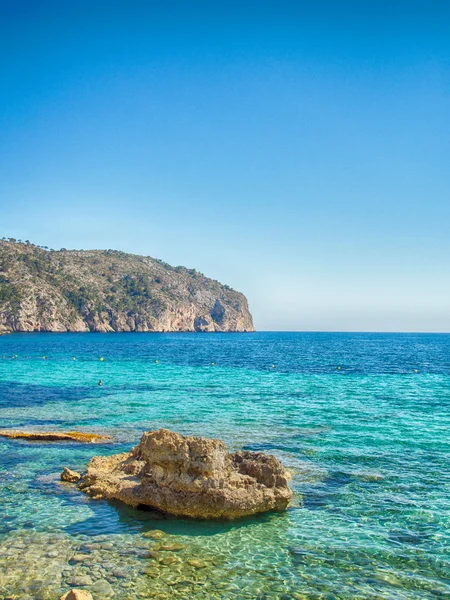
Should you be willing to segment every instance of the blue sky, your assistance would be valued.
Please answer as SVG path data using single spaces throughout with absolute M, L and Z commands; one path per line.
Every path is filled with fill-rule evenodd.
M 113 248 L 152 256 L 197 269 L 246 293 L 258 329 L 401 331 L 450 331 L 450 4 L 442 2 L 364 2 L 270 3 L 160 2 L 2 2 L 0 8 L 0 233 L 56 248 Z

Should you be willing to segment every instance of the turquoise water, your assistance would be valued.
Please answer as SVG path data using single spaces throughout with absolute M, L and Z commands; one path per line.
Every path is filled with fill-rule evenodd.
M 95 598 L 157 598 L 402 599 L 450 598 L 450 335 L 258 333 L 254 334 L 18 334 L 0 338 L 0 427 L 28 430 L 77 430 L 111 434 L 114 444 L 37 443 L 0 439 L 0 598 L 50 599 L 74 586 L 90 589 Z M 245 448 L 273 453 L 290 468 L 295 495 L 292 507 L 283 514 L 265 515 L 231 524 L 183 520 L 88 498 L 73 486 L 58 482 L 63 466 L 82 471 L 91 456 L 125 451 L 137 442 L 143 431 L 164 426 L 182 433 L 219 437 L 233 449 Z M 156 528 L 186 547 L 163 562 L 158 542 L 142 535 Z M 193 557 L 205 561 L 200 569 L 188 564 Z M 152 547 L 157 558 L 146 555 Z

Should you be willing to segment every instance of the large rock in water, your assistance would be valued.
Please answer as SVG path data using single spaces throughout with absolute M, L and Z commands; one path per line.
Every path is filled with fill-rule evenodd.
M 80 488 L 96 499 L 117 499 L 135 507 L 145 505 L 176 515 L 203 519 L 216 518 L 232 519 L 272 510 L 283 510 L 288 506 L 292 493 L 288 485 L 289 474 L 275 457 L 264 453 L 243 451 L 230 454 L 225 444 L 218 440 L 196 437 L 188 437 L 162 429 L 144 434 L 139 444 L 129 452 L 108 457 L 98 456 L 91 459 Z

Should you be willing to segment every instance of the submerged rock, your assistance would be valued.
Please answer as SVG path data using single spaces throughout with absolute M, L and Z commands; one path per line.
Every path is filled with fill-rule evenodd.
M 143 535 L 143 537 L 157 540 L 161 538 L 166 536 L 165 532 L 164 532 L 160 530 L 150 530 L 152 531 L 145 532 Z
M 99 579 L 90 587 L 93 593 L 103 599 L 106 595 L 106 597 L 114 596 L 115 594 L 114 590 L 108 581 L 104 579 Z
M 75 432 L 19 432 L 3 430 L 0 430 L 0 437 L 4 437 L 12 439 L 26 439 L 32 441 L 73 441 L 87 443 L 110 441 L 113 439 L 109 436 L 91 433 Z
M 64 470 L 61 474 L 61 480 L 66 482 L 73 483 L 77 483 L 81 478 L 81 474 L 75 471 L 71 470 L 64 466 Z
M 159 546 L 159 550 L 164 551 L 177 552 L 182 550 L 186 548 L 183 544 L 171 543 L 166 543 L 168 544 L 163 544 Z
M 89 575 L 76 575 L 71 578 L 68 582 L 69 585 L 76 586 L 87 586 L 92 585 L 93 581 Z
M 194 559 L 196 558 L 187 560 L 187 564 L 197 569 L 200 569 L 205 568 L 208 566 L 206 562 L 200 559 Z
M 161 558 L 159 562 L 163 565 L 165 566 L 169 566 L 174 563 L 179 562 L 179 559 L 176 558 L 172 556 L 167 556 L 162 558 Z
M 202 519 L 217 518 L 232 519 L 272 510 L 283 510 L 288 506 L 292 493 L 288 485 L 290 475 L 275 457 L 259 452 L 242 451 L 230 455 L 225 444 L 219 440 L 185 436 L 163 429 L 144 433 L 139 444 L 129 452 L 108 457 L 99 456 L 92 458 L 88 465 L 86 473 L 79 487 L 95 499 L 117 499 L 132 506 L 146 505 L 168 513 Z

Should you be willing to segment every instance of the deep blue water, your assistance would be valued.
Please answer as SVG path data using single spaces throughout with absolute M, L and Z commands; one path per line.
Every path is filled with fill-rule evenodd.
M 7 548 L 9 564 L 14 557 L 14 538 L 42 548 L 47 535 L 59 536 L 69 549 L 89 539 L 113 539 L 132 545 L 146 529 L 157 527 L 221 559 L 220 564 L 204 576 L 230 581 L 221 593 L 219 583 L 208 595 L 212 598 L 450 598 L 450 506 L 450 334 L 258 333 L 253 334 L 16 334 L 0 339 L 0 426 L 4 428 L 104 432 L 114 436 L 114 445 L 40 444 L 0 439 L 0 533 Z M 275 453 L 293 471 L 294 505 L 283 515 L 269 515 L 233 524 L 190 522 L 89 499 L 74 488 L 59 485 L 56 477 L 65 465 L 82 470 L 92 455 L 126 450 L 136 443 L 143 431 L 163 426 L 183 433 L 219 437 L 232 449 L 245 448 Z M 51 580 L 43 578 L 37 597 L 52 597 L 56 589 L 66 589 L 65 560 L 59 557 Z M 111 576 L 111 585 L 118 598 L 152 597 L 138 594 Z M 0 580 L 0 593 L 15 593 L 18 576 L 12 567 L 7 582 Z M 190 593 L 170 587 L 173 597 L 193 597 Z M 135 583 L 139 567 L 130 563 L 127 567 Z M 54 572 L 61 571 L 56 588 Z

